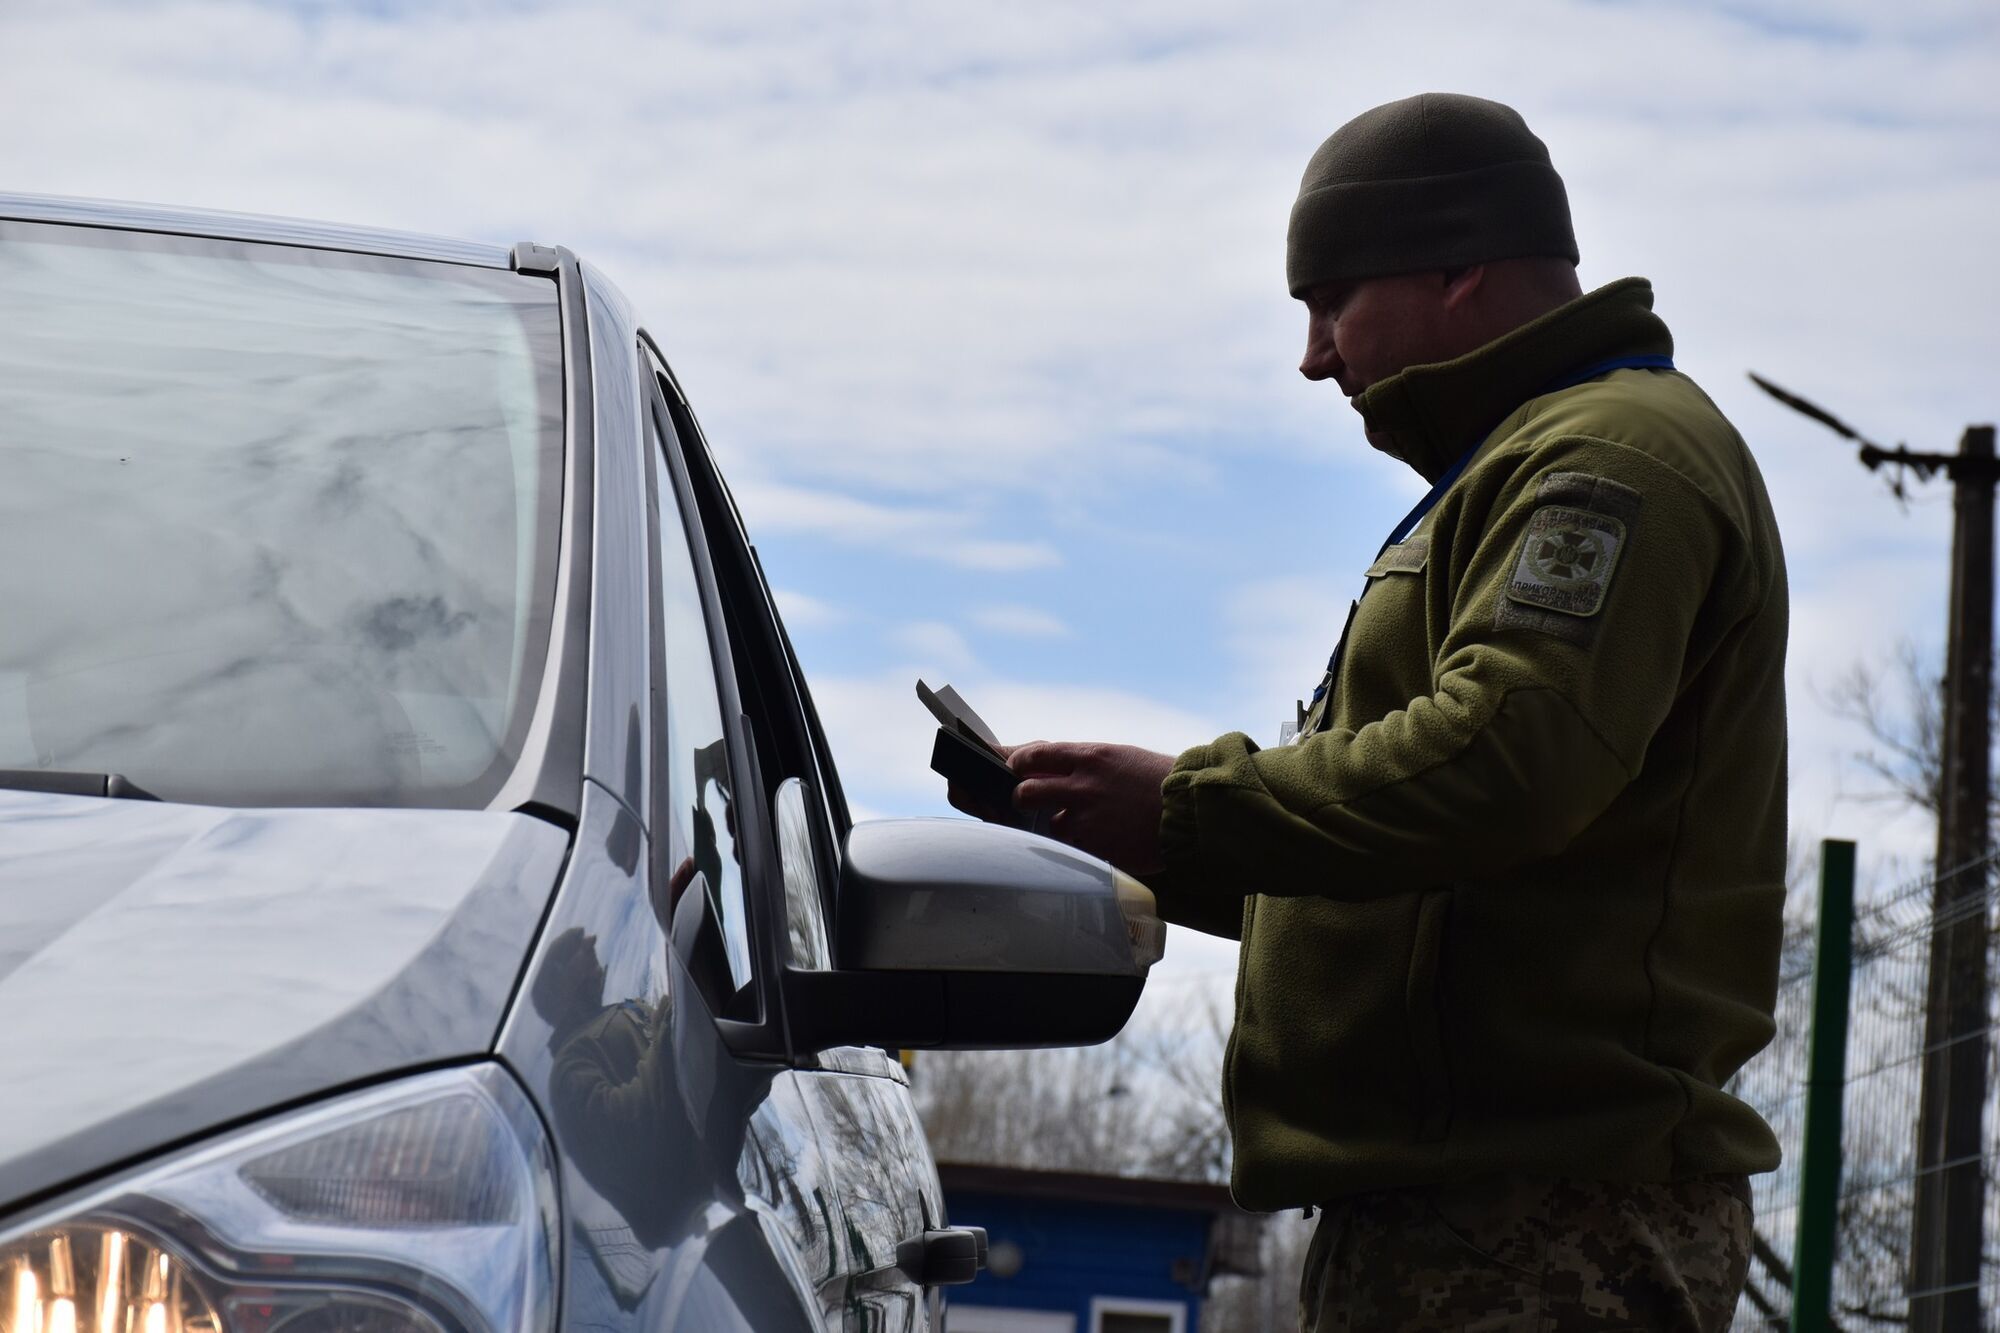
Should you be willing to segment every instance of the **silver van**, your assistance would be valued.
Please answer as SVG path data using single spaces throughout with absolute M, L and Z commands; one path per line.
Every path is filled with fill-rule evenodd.
M 231 215 L 0 194 L 0 1333 L 546 1333 L 550 1330 L 919 1330 L 942 1326 L 940 1289 L 978 1271 L 984 1236 L 950 1224 L 898 1050 L 1090 1044 L 1122 1027 L 1161 948 L 1150 894 L 1103 863 L 1029 833 L 961 820 L 851 821 L 827 743 L 757 559 L 661 346 L 605 278 L 560 247 L 488 245 Z

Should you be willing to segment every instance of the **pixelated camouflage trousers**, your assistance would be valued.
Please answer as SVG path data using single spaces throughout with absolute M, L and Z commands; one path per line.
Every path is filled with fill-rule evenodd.
M 1352 1196 L 1324 1208 L 1301 1274 L 1301 1332 L 1463 1330 L 1549 1333 L 1617 1329 L 1709 1331 L 1728 1328 L 1747 1274 L 1753 1230 L 1748 1187 L 1743 1177 L 1660 1184 L 1620 1183 L 1500 1176 L 1460 1183 Z

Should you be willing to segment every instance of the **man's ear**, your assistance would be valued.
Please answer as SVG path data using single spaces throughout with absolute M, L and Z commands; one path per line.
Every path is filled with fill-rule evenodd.
M 1486 264 L 1479 264 L 1444 271 L 1443 307 L 1449 312 L 1458 312 L 1464 310 L 1482 288 L 1486 270 Z

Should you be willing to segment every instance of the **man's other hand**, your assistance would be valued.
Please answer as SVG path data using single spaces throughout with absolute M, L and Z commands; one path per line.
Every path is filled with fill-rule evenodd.
M 1009 765 L 1022 779 L 1014 794 L 1015 806 L 1024 811 L 1050 813 L 1049 829 L 1061 840 L 1104 859 L 1138 877 L 1160 870 L 1164 862 L 1159 835 L 1163 805 L 1162 784 L 1176 762 L 1173 756 L 1124 745 L 1037 741 L 1011 748 Z

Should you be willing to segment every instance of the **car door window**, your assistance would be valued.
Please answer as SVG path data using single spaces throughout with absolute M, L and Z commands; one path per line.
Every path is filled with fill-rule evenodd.
M 721 702 L 700 586 L 663 451 L 656 440 L 651 452 L 659 515 L 655 552 L 659 568 L 663 649 L 665 717 L 662 795 L 654 837 L 664 842 L 674 946 L 717 1013 L 734 1016 L 750 997 L 753 953 L 742 863 L 737 842 L 737 816 Z
M 781 945 L 791 966 L 817 970 L 832 966 L 826 926 L 837 876 L 837 838 L 846 831 L 846 810 L 809 697 L 753 549 L 747 544 L 736 509 L 675 384 L 657 359 L 653 367 L 668 422 L 662 433 L 676 439 L 686 468 L 722 606 L 727 607 L 727 635 L 756 765 L 768 785 L 763 799 L 776 845 L 778 874 L 771 895 L 784 894 Z

